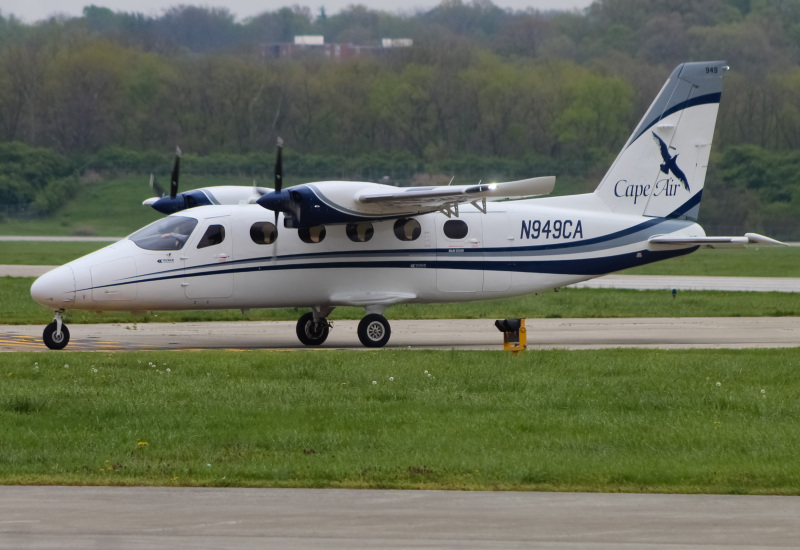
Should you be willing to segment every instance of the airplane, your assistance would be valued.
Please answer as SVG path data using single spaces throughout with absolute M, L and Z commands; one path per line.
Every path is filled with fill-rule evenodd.
M 137 231 L 125 239 L 44 274 L 30 287 L 33 299 L 54 310 L 54 321 L 45 328 L 42 339 L 51 350 L 65 348 L 70 334 L 62 319 L 64 311 L 234 309 L 290 307 L 311 309 L 300 317 L 295 330 L 301 343 L 310 347 L 324 344 L 331 327 L 327 317 L 339 306 L 364 307 L 365 313 L 356 332 L 365 347 L 385 347 L 392 329 L 383 313 L 394 304 L 472 301 L 522 295 L 565 286 L 620 270 L 689 254 L 697 249 L 783 243 L 754 233 L 737 236 L 707 236 L 697 220 L 726 65 L 724 61 L 683 63 L 674 70 L 593 193 L 547 198 L 555 183 L 554 176 L 492 184 L 401 188 L 369 182 L 325 181 L 282 188 L 281 142 L 277 149 L 274 190 L 241 188 L 227 196 L 230 204 L 212 204 L 181 209 Z M 177 198 L 177 182 L 169 200 Z

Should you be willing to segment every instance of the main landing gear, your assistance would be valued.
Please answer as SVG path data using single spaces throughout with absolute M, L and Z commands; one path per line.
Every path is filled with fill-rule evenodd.
M 49 349 L 58 350 L 63 349 L 68 343 L 70 338 L 70 334 L 67 326 L 63 324 L 62 317 L 62 311 L 56 311 L 54 321 L 47 325 L 43 332 L 43 340 L 45 344 Z
M 387 320 L 383 315 L 376 313 L 371 313 L 362 318 L 358 326 L 358 338 L 365 347 L 379 348 L 384 347 L 390 338 L 391 332 L 390 326 Z
M 307 313 L 299 318 L 296 328 L 297 336 L 301 343 L 308 346 L 318 346 L 325 342 L 332 326 L 327 320 L 327 316 L 333 311 L 334 307 L 314 307 L 312 312 Z M 391 333 L 390 325 L 386 318 L 374 308 L 370 307 L 365 315 L 359 323 L 357 331 L 359 340 L 365 347 L 376 348 L 384 347 L 388 343 Z

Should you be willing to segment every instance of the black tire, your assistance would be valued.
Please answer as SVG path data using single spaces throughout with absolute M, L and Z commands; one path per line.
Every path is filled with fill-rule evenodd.
M 59 350 L 64 348 L 68 344 L 70 337 L 69 331 L 66 325 L 62 323 L 61 333 L 57 338 L 56 334 L 57 326 L 55 320 L 45 327 L 43 333 L 43 341 L 48 348 L 54 350 Z
M 388 343 L 391 333 L 390 326 L 386 318 L 379 314 L 367 314 L 360 322 L 358 326 L 358 338 L 365 347 L 378 348 L 383 347 Z
M 296 327 L 297 336 L 301 343 L 308 346 L 318 346 L 324 343 L 328 336 L 330 327 L 327 321 L 324 319 L 316 323 L 314 322 L 313 313 L 310 312 L 303 315 L 299 320 Z

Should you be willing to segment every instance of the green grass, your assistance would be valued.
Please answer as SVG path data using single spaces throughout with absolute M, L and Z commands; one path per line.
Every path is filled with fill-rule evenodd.
M 148 185 L 149 175 L 132 175 L 118 177 L 93 183 L 84 183 L 76 190 L 73 200 L 68 201 L 57 213 L 42 219 L 22 220 L 10 218 L 0 221 L 0 235 L 65 236 L 75 236 L 88 235 L 120 237 L 126 236 L 162 216 L 150 207 L 142 206 L 142 201 L 155 195 Z M 181 178 L 180 192 L 196 188 L 219 185 L 252 185 L 252 179 L 244 177 L 228 177 L 186 176 Z M 162 183 L 168 185 L 168 177 L 165 173 L 160 179 Z M 287 177 L 287 186 L 300 182 Z M 271 186 L 272 182 L 260 182 L 261 185 Z
M 0 241 L 0 264 L 19 265 L 62 265 L 110 244 L 106 242 L 39 242 L 17 241 Z
M 750 247 L 746 249 L 703 249 L 688 255 L 627 270 L 619 273 L 629 275 L 670 275 L 715 276 L 764 277 L 800 277 L 800 248 L 779 246 L 765 247 Z
M 68 353 L 4 353 L 0 397 L 0 422 L 3 444 L 0 453 L 0 484 L 77 484 L 464 489 L 800 494 L 800 430 L 800 358 L 795 350 L 749 350 L 528 352 L 515 356 L 501 352 L 381 351 Z
M 520 317 L 531 318 L 672 317 L 800 316 L 800 295 L 791 293 L 682 291 L 674 299 L 669 291 L 647 291 L 608 289 L 563 289 L 558 292 L 549 291 L 541 294 L 481 302 L 425 305 L 398 305 L 390 307 L 386 313 L 388 319 L 504 318 Z M 205 311 L 164 311 L 135 314 L 124 312 L 107 312 L 100 314 L 84 311 L 68 311 L 65 317 L 67 323 L 108 323 L 257 320 L 296 320 L 301 315 L 292 308 L 251 310 L 245 318 L 239 310 Z M 31 299 L 29 290 L 34 278 L 1 277 L 0 282 L 0 324 L 45 324 L 52 320 L 52 312 Z M 329 319 L 360 319 L 364 313 L 363 308 L 343 307 L 335 310 Z

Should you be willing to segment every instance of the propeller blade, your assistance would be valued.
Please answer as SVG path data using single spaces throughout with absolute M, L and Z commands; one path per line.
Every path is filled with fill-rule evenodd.
M 155 192 L 158 197 L 162 197 L 165 196 L 164 190 L 161 186 L 156 180 L 153 174 L 151 172 L 150 179 L 150 185 L 151 189 Z
M 278 233 L 278 222 L 279 212 L 276 210 L 274 213 L 274 224 L 276 233 L 275 234 L 275 239 L 273 242 L 273 263 L 277 261 Z
M 170 192 L 170 197 L 175 198 L 177 194 L 180 169 L 180 158 L 182 153 L 179 147 L 176 147 L 175 159 L 172 173 L 171 177 Z
M 282 138 L 278 137 L 277 142 L 277 156 L 275 166 L 275 191 L 280 192 L 282 188 L 283 173 L 282 162 L 282 154 L 283 142 Z

